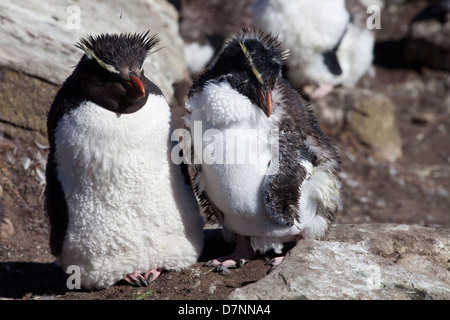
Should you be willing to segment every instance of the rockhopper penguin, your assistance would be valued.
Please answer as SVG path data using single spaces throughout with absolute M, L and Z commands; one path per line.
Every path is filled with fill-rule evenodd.
M 284 243 L 296 241 L 301 238 L 314 239 L 324 236 L 341 208 L 340 180 L 337 175 L 339 164 L 338 152 L 329 139 L 321 130 L 311 109 L 281 74 L 283 60 L 287 59 L 288 51 L 280 49 L 280 45 L 275 37 L 255 30 L 245 28 L 228 42 L 216 61 L 195 80 L 191 88 L 186 106 L 185 126 L 188 130 L 181 143 L 184 150 L 185 162 L 189 164 L 194 189 L 208 218 L 217 217 L 221 223 L 224 237 L 228 241 L 237 243 L 234 254 L 212 260 L 207 264 L 223 268 L 236 267 L 255 257 L 256 252 L 264 253 L 272 249 L 278 254 L 282 253 Z
M 301 89 L 312 99 L 318 99 L 324 96 L 332 90 L 334 86 L 354 87 L 360 78 L 368 71 L 372 64 L 375 38 L 373 33 L 365 26 L 359 26 L 353 19 L 346 7 L 345 0 L 258 0 L 252 4 L 252 15 L 255 27 L 278 35 L 278 39 L 284 47 L 289 49 L 291 53 L 290 59 L 286 62 L 288 79 L 297 89 Z
M 50 245 L 52 254 L 56 256 L 64 269 L 73 264 L 80 268 L 81 286 L 89 290 L 106 288 L 123 279 L 135 285 L 146 285 L 157 277 L 163 269 L 180 269 L 194 264 L 200 255 L 203 245 L 202 220 L 197 202 L 190 186 L 185 183 L 180 168 L 174 165 L 169 156 L 172 148 L 170 139 L 171 117 L 169 107 L 159 88 L 144 75 L 143 63 L 159 40 L 148 32 L 129 34 L 105 34 L 83 38 L 76 46 L 85 52 L 72 74 L 66 80 L 56 96 L 48 114 L 47 128 L 50 147 L 46 172 L 45 205 L 50 224 Z

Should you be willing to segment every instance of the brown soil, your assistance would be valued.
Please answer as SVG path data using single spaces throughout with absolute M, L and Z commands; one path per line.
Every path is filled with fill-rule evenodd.
M 388 163 L 373 157 L 370 148 L 359 143 L 352 133 L 344 129 L 333 137 L 341 152 L 344 183 L 344 208 L 336 223 L 367 223 L 373 222 L 414 224 L 450 228 L 450 141 L 448 133 L 450 129 L 450 73 L 425 69 L 419 70 L 407 69 L 381 58 L 377 61 L 375 78 L 365 77 L 358 85 L 382 93 L 393 99 L 396 106 L 396 119 L 403 142 L 403 157 L 395 163 Z M 24 299 L 101 300 L 111 299 L 140 300 L 188 299 L 193 300 L 223 299 L 233 290 L 256 281 L 268 273 L 271 267 L 265 263 L 271 257 L 262 257 L 228 273 L 217 273 L 204 266 L 205 261 L 232 251 L 233 247 L 224 243 L 218 230 L 208 230 L 204 253 L 197 264 L 180 272 L 166 271 L 148 287 L 132 287 L 122 282 L 108 289 L 94 292 L 67 289 L 65 275 L 49 252 L 48 243 L 48 225 L 43 209 L 43 185 L 39 183 L 35 169 L 40 167 L 39 160 L 45 159 L 46 151 L 39 148 L 32 142 L 5 135 L 0 139 L 0 221 L 9 218 L 15 229 L 15 233 L 0 240 L 0 298 Z M 401 15 L 396 11 L 384 11 L 381 29 L 376 31 L 378 40 L 391 40 L 391 45 L 405 36 L 404 21 L 408 21 L 424 5 L 419 0 L 403 6 Z M 31 158 L 31 166 L 25 170 L 23 159 Z M 1 216 L 3 206 L 6 216 Z M 383 50 L 390 49 L 384 45 Z

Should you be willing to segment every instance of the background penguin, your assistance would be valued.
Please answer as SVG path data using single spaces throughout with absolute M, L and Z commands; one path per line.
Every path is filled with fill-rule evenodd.
M 158 87 L 144 76 L 142 64 L 158 41 L 156 36 L 149 37 L 147 32 L 138 34 L 105 34 L 83 38 L 77 45 L 85 53 L 71 75 L 66 80 L 56 96 L 49 112 L 47 125 L 50 148 L 46 172 L 46 209 L 50 224 L 50 245 L 52 254 L 56 256 L 65 270 L 70 265 L 78 265 L 81 270 L 81 286 L 86 289 L 98 289 L 110 286 L 122 279 L 136 285 L 145 285 L 158 276 L 162 269 L 178 269 L 190 266 L 197 261 L 203 246 L 202 220 L 196 200 L 190 186 L 185 184 L 180 168 L 175 166 L 170 159 L 171 143 L 170 138 L 171 114 L 167 103 Z
M 229 41 L 216 61 L 195 80 L 189 94 L 185 124 L 189 132 L 183 139 L 182 144 L 186 163 L 190 163 L 193 185 L 208 218 L 218 217 L 222 225 L 225 240 L 237 242 L 234 254 L 212 260 L 207 264 L 222 267 L 235 267 L 254 257 L 256 251 L 263 253 L 271 249 L 280 254 L 285 243 L 301 238 L 319 238 L 325 235 L 341 206 L 340 183 L 337 174 L 339 163 L 337 151 L 328 138 L 321 130 L 311 110 L 293 88 L 281 77 L 282 61 L 287 58 L 287 51 L 282 51 L 276 39 L 268 35 L 248 29 L 244 29 Z
M 291 83 L 297 88 L 302 88 L 303 92 L 313 99 L 317 99 L 324 96 L 332 90 L 334 86 L 341 85 L 352 88 L 371 66 L 373 58 L 374 36 L 366 27 L 360 27 L 353 23 L 350 15 L 346 8 L 344 0 L 298 0 L 294 1 L 286 0 L 259 0 L 252 4 L 252 15 L 255 27 L 277 35 L 282 45 L 290 50 L 291 54 L 290 58 L 287 62 L 287 75 Z
M 187 65 L 192 76 L 195 77 L 204 70 L 207 66 L 221 51 L 229 35 L 241 30 L 245 26 L 250 26 L 252 23 L 250 8 L 252 0 L 229 1 L 217 0 L 169 0 L 178 9 L 180 16 L 180 34 L 184 41 L 184 52 Z

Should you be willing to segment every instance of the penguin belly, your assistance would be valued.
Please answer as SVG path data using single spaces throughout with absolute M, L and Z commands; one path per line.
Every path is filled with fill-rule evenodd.
M 195 263 L 202 249 L 202 227 L 197 203 L 187 188 L 176 184 L 184 180 L 173 181 L 175 169 L 168 158 L 169 150 L 170 111 L 163 97 L 150 95 L 145 106 L 135 113 L 118 115 L 88 101 L 78 108 L 64 115 L 58 124 L 55 132 L 57 173 L 63 189 L 68 209 L 69 220 L 61 255 L 59 259 L 64 268 L 70 265 L 77 265 L 81 271 L 81 285 L 88 289 L 96 289 L 110 286 L 132 272 L 142 273 L 152 268 L 179 269 Z M 183 193 L 175 197 L 174 192 Z M 180 206 L 179 200 L 185 202 Z
M 200 185 L 204 186 L 204 190 L 210 200 L 223 214 L 222 224 L 225 238 L 231 241 L 233 234 L 237 234 L 251 237 L 251 242 L 254 250 L 264 252 L 273 248 L 278 252 L 283 247 L 283 243 L 294 240 L 299 231 L 298 226 L 284 227 L 271 220 L 264 206 L 263 193 L 263 185 L 268 169 L 269 164 L 272 160 L 274 146 L 268 139 L 274 127 L 264 115 L 246 120 L 224 124 L 211 124 L 200 109 L 194 109 L 191 116 L 191 123 L 198 121 L 202 123 L 202 171 L 200 175 Z M 198 159 L 200 150 L 195 147 Z M 194 130 L 192 135 L 196 135 Z

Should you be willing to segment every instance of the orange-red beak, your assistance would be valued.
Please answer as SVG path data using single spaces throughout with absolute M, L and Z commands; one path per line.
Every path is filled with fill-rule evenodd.
M 145 88 L 143 83 L 138 77 L 134 75 L 130 75 L 130 80 L 134 87 L 137 89 L 141 96 L 145 96 Z
M 268 89 L 264 89 L 258 88 L 258 102 L 259 106 L 268 118 L 271 116 L 272 110 L 272 98 L 271 91 Z

